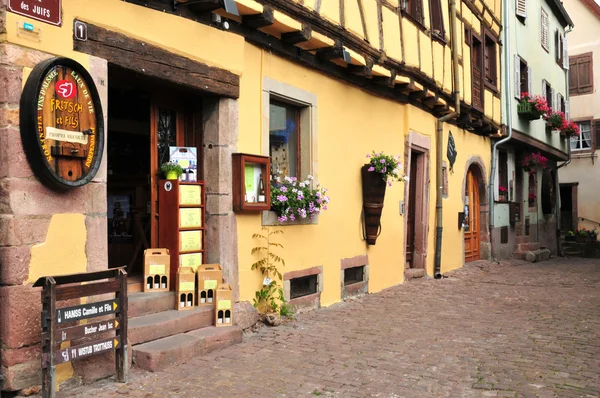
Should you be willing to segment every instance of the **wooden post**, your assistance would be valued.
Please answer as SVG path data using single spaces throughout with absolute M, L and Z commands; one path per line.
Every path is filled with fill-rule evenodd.
M 55 356 L 56 342 L 55 338 L 56 320 L 56 286 L 55 281 L 52 277 L 46 278 L 42 294 L 42 337 L 41 341 L 42 347 L 42 394 L 44 398 L 54 398 L 56 390 L 56 375 Z
M 127 272 L 123 269 L 119 269 L 118 277 L 120 284 L 119 290 L 115 295 L 118 300 L 119 298 L 120 306 L 120 310 L 117 317 L 119 322 L 118 332 L 121 344 L 115 354 L 117 378 L 118 382 L 127 383 L 128 379 L 128 353 L 127 332 L 128 324 L 127 309 L 128 305 L 127 298 Z

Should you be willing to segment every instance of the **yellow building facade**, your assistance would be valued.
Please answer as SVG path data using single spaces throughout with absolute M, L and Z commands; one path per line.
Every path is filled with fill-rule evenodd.
M 206 241 L 203 263 L 221 263 L 225 281 L 233 286 L 234 301 L 251 303 L 264 277 L 250 266 L 260 258 L 250 253 L 258 242 L 251 237 L 265 226 L 285 232 L 275 237 L 285 248 L 273 250 L 285 260 L 282 285 L 287 299 L 297 310 L 331 305 L 350 295 L 365 292 L 374 293 L 417 276 L 442 274 L 490 254 L 487 187 L 490 165 L 490 136 L 501 136 L 500 70 L 501 1 L 377 0 L 233 0 L 197 2 L 151 0 L 144 6 L 127 1 L 62 0 L 60 27 L 21 15 L 8 7 L 0 8 L 0 104 L 1 176 L 4 195 L 0 283 L 1 329 L 4 390 L 20 390 L 39 384 L 39 294 L 31 285 L 38 277 L 98 270 L 130 264 L 132 279 L 139 275 L 138 258 L 132 258 L 141 225 L 150 247 L 160 247 L 157 193 L 162 134 L 168 135 L 164 145 L 195 147 L 198 152 L 198 175 L 206 181 Z M 55 192 L 38 181 L 25 156 L 20 137 L 19 116 L 21 92 L 36 64 L 53 57 L 67 57 L 80 63 L 92 76 L 102 102 L 106 140 L 102 163 L 90 184 L 64 192 Z M 331 201 L 326 211 L 311 219 L 279 223 L 274 212 L 234 212 L 232 153 L 272 156 L 273 125 L 279 121 L 276 105 L 294 114 L 297 142 L 293 162 L 299 180 L 311 175 L 326 189 Z M 371 150 L 399 156 L 408 180 L 387 187 L 376 244 L 368 245 L 365 240 L 361 171 Z M 86 382 L 93 373 L 85 363 L 72 363 L 59 369 L 59 382 L 75 376 Z M 126 232 L 115 233 L 114 202 L 127 201 Z M 439 260 L 436 265 L 436 225 L 441 233 Z M 85 26 L 86 38 L 77 37 L 75 21 Z M 350 284 L 344 281 L 354 268 L 359 268 Z M 441 210 L 442 219 L 436 224 L 436 210 Z

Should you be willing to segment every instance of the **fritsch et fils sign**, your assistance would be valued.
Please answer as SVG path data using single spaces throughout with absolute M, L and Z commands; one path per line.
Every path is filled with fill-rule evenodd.
M 62 0 L 9 0 L 8 5 L 8 10 L 11 12 L 53 25 L 58 26 L 62 26 L 62 10 L 61 6 Z
M 53 189 L 63 191 L 84 185 L 91 181 L 99 170 L 104 144 L 104 130 L 102 109 L 98 93 L 92 78 L 82 65 L 73 60 L 66 58 L 52 58 L 37 65 L 32 71 L 23 90 L 20 106 L 21 137 L 26 154 L 33 171 L 44 184 Z

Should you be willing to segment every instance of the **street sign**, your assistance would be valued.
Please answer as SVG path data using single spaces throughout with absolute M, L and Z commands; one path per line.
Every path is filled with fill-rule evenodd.
M 86 337 L 105 332 L 118 329 L 119 323 L 117 319 L 111 319 L 111 320 L 81 325 L 63 329 L 56 329 L 56 339 L 58 342 L 62 342 L 83 337 Z
M 62 0 L 9 0 L 8 5 L 8 10 L 11 12 L 53 25 L 58 26 L 62 26 Z
M 102 353 L 103 352 L 116 350 L 120 343 L 120 337 L 117 336 L 76 346 L 63 349 L 55 352 L 55 365 L 60 364 L 81 358 Z
M 105 301 L 92 303 L 71 307 L 61 308 L 56 310 L 57 324 L 61 324 L 94 317 L 101 316 L 113 313 L 116 313 L 119 306 L 119 299 L 114 299 Z
M 450 163 L 450 171 L 454 170 L 453 169 L 453 166 L 456 160 L 457 154 L 455 142 L 454 140 L 451 132 L 449 132 L 447 147 L 447 157 Z

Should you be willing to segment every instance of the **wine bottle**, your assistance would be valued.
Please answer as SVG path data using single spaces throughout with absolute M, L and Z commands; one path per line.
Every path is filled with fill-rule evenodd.
M 262 174 L 260 174 L 259 179 L 259 191 L 258 202 L 265 202 L 265 192 L 264 185 L 262 177 Z

